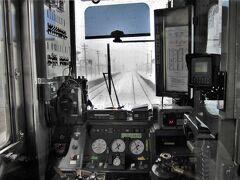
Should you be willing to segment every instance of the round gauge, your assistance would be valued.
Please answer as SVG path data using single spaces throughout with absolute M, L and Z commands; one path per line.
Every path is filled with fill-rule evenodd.
M 130 144 L 130 150 L 132 154 L 137 155 L 141 154 L 144 150 L 144 143 L 140 140 L 133 140 Z
M 111 148 L 112 152 L 124 152 L 125 150 L 125 142 L 121 139 L 115 139 L 112 143 Z
M 92 148 L 93 152 L 97 154 L 101 154 L 106 150 L 107 146 L 106 141 L 103 139 L 96 139 L 92 144 Z
M 113 161 L 113 165 L 115 166 L 119 166 L 121 163 L 121 161 L 119 157 L 118 156 L 114 158 Z

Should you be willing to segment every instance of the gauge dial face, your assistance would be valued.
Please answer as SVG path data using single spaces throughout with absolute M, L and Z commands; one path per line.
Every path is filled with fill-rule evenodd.
M 124 152 L 125 150 L 125 146 L 126 148 L 125 143 L 122 139 L 115 139 L 112 143 L 111 148 L 112 152 Z
M 96 139 L 92 144 L 92 148 L 93 152 L 97 154 L 101 154 L 106 150 L 107 146 L 106 141 L 103 139 Z
M 115 157 L 117 158 L 114 158 L 113 163 L 114 166 L 119 166 L 121 163 L 121 161 L 119 157 Z
M 132 154 L 137 155 L 141 154 L 144 150 L 144 143 L 140 140 L 133 140 L 130 144 L 130 150 Z

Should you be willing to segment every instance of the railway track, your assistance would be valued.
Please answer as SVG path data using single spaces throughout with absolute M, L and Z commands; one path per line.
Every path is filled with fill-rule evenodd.
M 100 95 L 105 91 L 107 91 L 106 85 L 105 81 L 101 83 L 100 84 L 89 89 L 89 92 L 88 92 L 90 100 L 92 101 L 93 100 L 98 96 Z M 114 77 L 113 78 L 114 83 L 115 83 L 121 78 L 120 74 Z
M 121 104 L 128 108 L 131 108 L 136 105 L 143 104 L 151 104 L 156 103 L 151 99 L 156 98 L 155 94 L 151 89 L 146 87 L 147 86 L 148 86 L 136 72 L 128 72 L 120 74 L 114 78 L 114 81 L 119 100 Z M 105 82 L 103 82 L 98 85 L 94 87 L 92 87 L 89 91 L 89 99 L 96 104 L 101 104 L 102 107 L 107 107 L 111 106 L 108 93 L 107 90 Z M 114 103 L 115 105 L 116 98 L 115 100 L 115 95 L 111 95 Z

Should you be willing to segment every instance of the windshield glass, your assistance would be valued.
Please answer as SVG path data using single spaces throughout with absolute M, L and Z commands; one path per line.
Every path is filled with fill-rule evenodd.
M 221 54 L 221 42 L 222 24 L 221 20 L 222 18 L 222 11 L 221 7 L 222 3 L 214 5 L 209 9 L 208 16 L 208 36 L 206 53 L 213 54 Z M 219 113 L 218 105 L 218 101 L 214 100 L 205 100 L 205 106 L 208 112 L 213 115 L 218 115 Z
M 0 54 L 1 58 L 0 60 L 1 64 L 0 69 L 0 115 L 0 148 L 1 148 L 7 144 L 9 140 L 11 132 L 10 127 L 10 112 L 8 90 L 8 78 L 7 67 L 6 52 L 5 54 L 6 49 L 4 48 L 6 48 L 5 43 L 6 45 L 5 38 L 5 32 L 4 19 L 3 2 L 0 2 Z
M 147 4 L 143 3 L 132 3 L 130 4 L 106 5 L 102 6 L 102 5 L 90 7 L 86 9 L 85 14 L 85 34 L 86 38 L 107 37 L 111 37 L 111 32 L 117 30 L 123 31 L 125 36 L 145 36 L 150 34 L 150 25 L 149 8 Z
M 89 98 L 92 102 L 95 108 L 117 107 L 117 100 L 112 89 L 112 95 L 113 103 L 111 103 L 104 79 L 102 74 L 108 72 L 107 67 L 107 44 L 110 44 L 110 52 L 112 75 L 116 91 L 121 106 L 124 106 L 125 109 L 130 109 L 137 105 L 150 104 L 161 104 L 161 97 L 156 97 L 155 86 L 155 58 L 154 42 L 122 43 L 114 43 L 113 38 L 103 39 L 84 39 L 88 32 L 85 28 L 88 22 L 85 22 L 86 14 L 93 4 L 92 2 L 88 2 L 76 1 L 76 28 L 77 50 L 77 72 L 78 76 L 84 76 L 88 79 L 89 85 Z M 124 41 L 143 40 L 154 40 L 154 9 L 159 9 L 166 8 L 167 0 L 163 1 L 154 0 L 148 1 L 139 1 L 128 1 L 131 3 L 138 3 L 145 7 L 149 7 L 150 19 L 150 36 L 120 38 Z M 97 6 L 102 7 L 106 7 L 105 5 L 118 5 L 123 1 L 101 1 Z M 164 98 L 164 104 L 171 104 L 171 99 Z M 137 11 L 141 17 L 141 14 L 146 12 Z M 114 28 L 108 32 L 116 31 L 116 28 Z M 128 3 L 126 0 L 125 4 Z

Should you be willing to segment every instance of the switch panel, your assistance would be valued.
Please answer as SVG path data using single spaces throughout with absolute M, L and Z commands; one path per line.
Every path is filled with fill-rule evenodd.
M 47 78 L 52 78 L 58 76 L 69 75 L 69 67 L 71 63 L 71 58 L 70 35 L 70 17 L 69 0 L 61 0 L 57 1 L 47 0 L 45 2 L 44 9 L 45 31 L 46 58 L 47 72 Z

